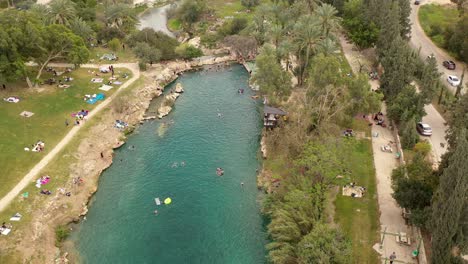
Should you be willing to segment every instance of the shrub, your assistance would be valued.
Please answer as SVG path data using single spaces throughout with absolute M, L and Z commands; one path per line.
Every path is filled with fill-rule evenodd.
M 116 38 L 113 38 L 112 40 L 108 42 L 108 46 L 112 51 L 117 52 L 119 49 L 120 51 L 121 44 L 120 40 Z
M 203 52 L 199 49 L 193 46 L 186 43 L 182 44 L 175 49 L 176 54 L 183 58 L 188 59 L 199 57 L 203 55 Z
M 260 1 L 258 0 L 241 0 L 241 3 L 244 7 L 251 8 L 255 6 L 259 5 Z
M 139 68 L 141 71 L 145 71 L 147 70 L 147 66 L 146 62 L 142 61 L 139 61 L 138 64 Z
M 178 41 L 172 38 L 161 32 L 157 32 L 150 28 L 146 28 L 142 30 L 133 32 L 128 39 L 128 43 L 132 48 L 137 46 L 139 42 L 140 43 L 146 43 L 150 50 L 158 50 L 160 55 L 159 59 L 164 60 L 169 60 L 177 58 L 177 54 L 175 52 L 175 48 L 179 45 Z M 152 61 L 155 62 L 155 60 Z
M 415 144 L 414 151 L 420 153 L 425 156 L 431 151 L 431 145 L 426 141 L 422 141 Z
M 68 227 L 63 225 L 58 225 L 55 230 L 56 240 L 56 244 L 60 244 L 62 242 L 70 235 L 70 231 Z

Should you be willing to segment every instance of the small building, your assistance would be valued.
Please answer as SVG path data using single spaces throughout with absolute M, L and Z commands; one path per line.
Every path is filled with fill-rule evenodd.
M 264 126 L 267 128 L 271 128 L 271 129 L 278 126 L 281 118 L 287 115 L 288 114 L 284 111 L 280 109 L 265 105 L 264 108 Z

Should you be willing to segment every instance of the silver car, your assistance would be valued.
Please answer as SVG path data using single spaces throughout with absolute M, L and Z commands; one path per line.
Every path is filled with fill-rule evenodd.
M 422 135 L 427 136 L 431 136 L 432 134 L 432 128 L 427 124 L 420 122 L 417 125 L 417 131 Z

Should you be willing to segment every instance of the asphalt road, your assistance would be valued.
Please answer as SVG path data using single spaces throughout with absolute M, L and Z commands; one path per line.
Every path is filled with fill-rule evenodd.
M 420 52 L 420 56 L 424 59 L 433 54 L 435 57 L 438 63 L 439 72 L 443 73 L 440 79 L 443 79 L 443 83 L 448 87 L 450 91 L 455 92 L 456 88 L 450 85 L 447 81 L 447 75 L 454 75 L 461 79 L 463 68 L 465 64 L 461 62 L 456 60 L 448 54 L 443 50 L 437 47 L 426 35 L 421 26 L 419 22 L 418 15 L 418 11 L 421 5 L 432 3 L 441 4 L 451 4 L 449 0 L 422 0 L 420 5 L 414 5 L 414 0 L 409 0 L 411 3 L 411 7 L 412 11 L 410 17 L 412 25 L 412 30 L 410 44 L 413 48 L 417 50 L 421 49 Z M 449 70 L 442 66 L 442 62 L 446 60 L 453 60 L 456 64 L 456 70 Z M 464 92 L 466 88 L 466 84 L 468 80 L 468 72 L 465 73 L 464 87 L 462 91 Z

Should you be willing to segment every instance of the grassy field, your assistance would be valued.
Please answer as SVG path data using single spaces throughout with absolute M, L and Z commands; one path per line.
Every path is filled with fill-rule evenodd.
M 168 28 L 172 31 L 176 31 L 180 30 L 182 25 L 181 26 L 181 21 L 177 19 L 173 18 L 169 19 L 167 24 Z
M 458 11 L 456 7 L 436 5 L 434 4 L 422 5 L 418 14 L 421 25 L 427 36 L 429 36 L 434 43 L 439 47 L 443 48 L 445 44 L 445 38 L 444 33 L 446 29 L 456 24 L 459 18 L 458 15 L 459 15 Z
M 349 157 L 350 164 L 356 164 L 352 170 L 352 179 L 356 184 L 367 188 L 366 195 L 362 198 L 353 198 L 341 195 L 341 186 L 336 198 L 335 203 L 335 213 L 334 220 L 344 231 L 352 241 L 354 256 L 353 263 L 378 263 L 378 255 L 371 247 L 379 241 L 379 214 L 376 189 L 376 183 L 371 142 L 368 140 L 361 140 L 356 142 L 354 149 L 350 152 Z
M 46 186 L 50 190 L 56 190 L 64 185 L 69 179 L 69 175 L 70 165 L 77 161 L 74 154 L 82 140 L 88 134 L 90 129 L 96 124 L 103 122 L 103 113 L 112 109 L 106 108 L 98 115 L 91 120 L 85 123 L 83 128 L 77 134 L 63 150 L 57 154 L 55 158 L 41 172 L 41 174 L 47 174 L 53 176 L 53 180 Z M 48 201 L 44 196 L 38 193 L 38 189 L 33 184 L 29 184 L 21 193 L 29 192 L 29 198 L 23 200 L 19 199 L 14 200 L 4 211 L 0 212 L 0 219 L 6 220 L 19 211 L 23 216 L 20 222 L 13 222 L 14 228 L 11 234 L 3 239 L 8 239 L 9 243 L 15 244 L 21 236 L 23 228 L 29 225 L 32 218 L 30 212 L 45 205 L 43 204 Z M 0 263 L 21 263 L 16 251 L 0 251 Z M 140 78 L 118 96 L 124 96 L 129 93 L 135 87 L 142 85 L 144 79 Z
M 247 8 L 241 5 L 241 1 L 239 0 L 207 0 L 207 6 L 215 11 L 215 15 L 220 18 L 231 17 L 239 17 L 241 16 L 250 17 L 253 12 L 247 12 Z M 262 0 L 265 1 L 267 0 Z
M 96 106 L 87 103 L 82 99 L 85 94 L 103 93 L 108 96 L 115 92 L 116 88 L 106 92 L 98 90 L 99 84 L 89 82 L 94 76 L 84 68 L 73 71 L 69 76 L 74 78 L 69 88 L 65 89 L 59 88 L 55 85 L 45 85 L 40 88 L 29 89 L 25 88 L 19 88 L 20 84 L 16 84 L 13 90 L 8 83 L 7 90 L 0 91 L 0 97 L 17 96 L 22 100 L 18 103 L 10 103 L 0 100 L 0 165 L 2 169 L 0 191 L 0 196 L 4 196 L 23 176 L 57 144 L 72 127 L 74 120 L 70 115 L 82 109 L 91 110 Z M 25 147 L 30 147 L 39 140 L 45 141 L 45 150 L 39 153 L 23 151 Z M 35 114 L 31 117 L 27 118 L 19 115 L 23 111 L 29 111 Z M 131 73 L 128 69 L 116 69 L 116 74 Z M 102 76 L 106 82 L 110 74 Z M 69 122 L 69 126 L 65 126 L 65 120 Z M 23 82 L 23 87 L 27 86 Z

